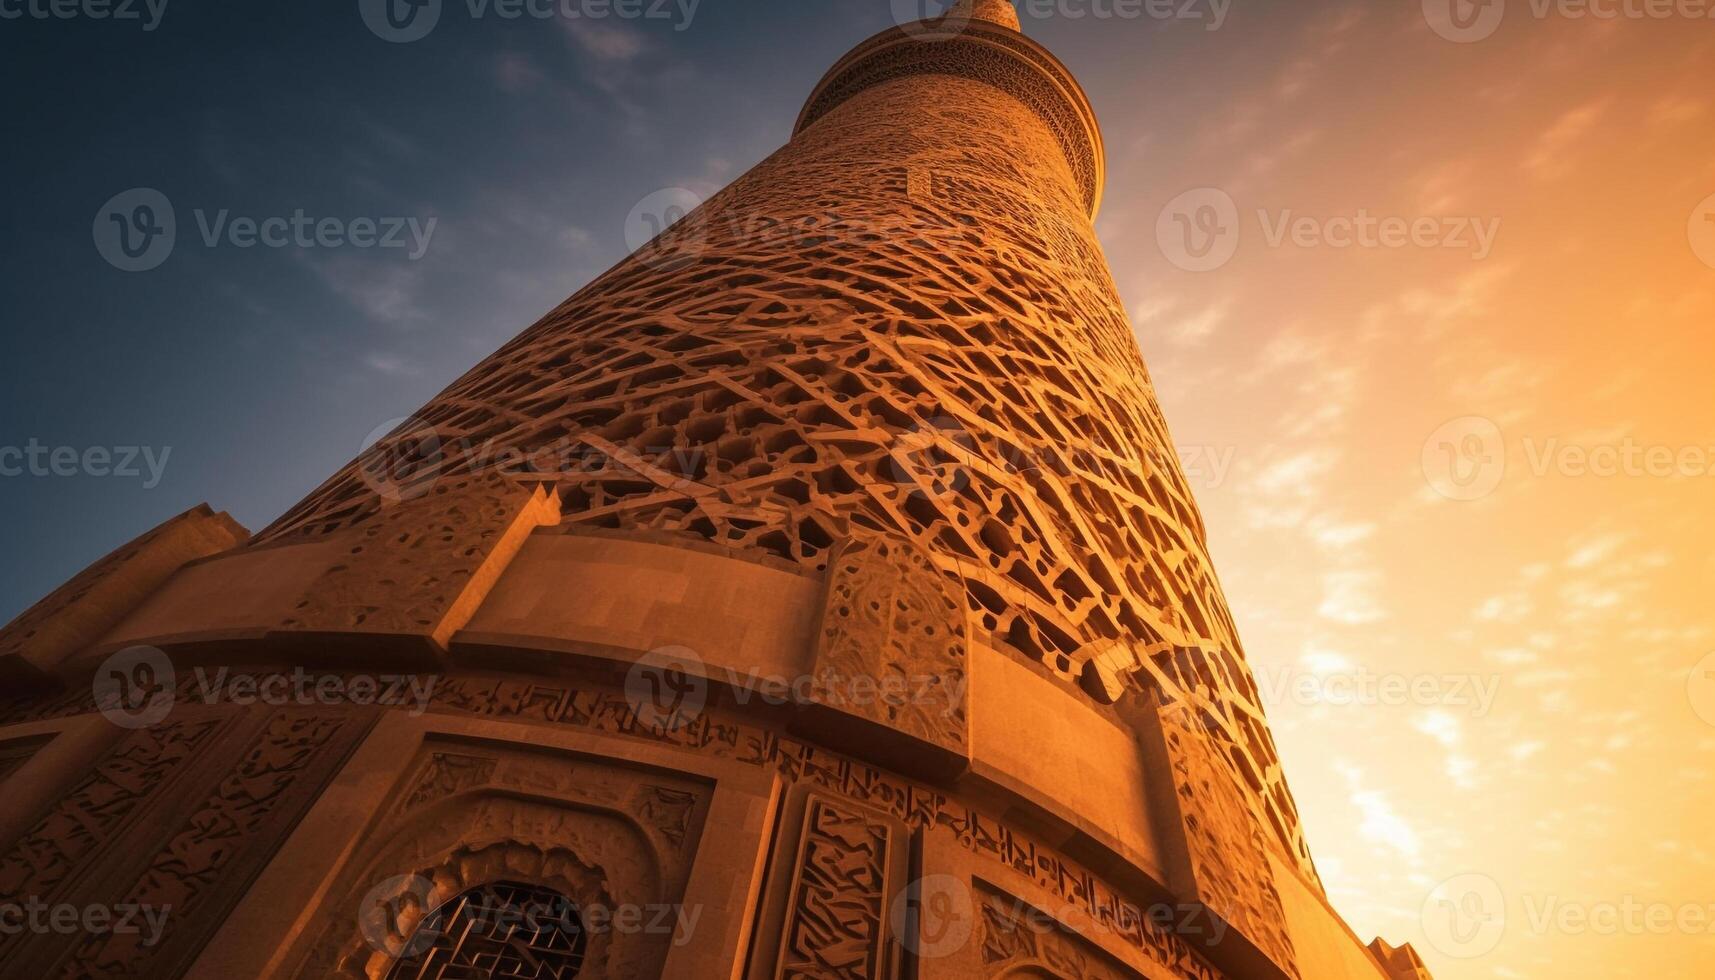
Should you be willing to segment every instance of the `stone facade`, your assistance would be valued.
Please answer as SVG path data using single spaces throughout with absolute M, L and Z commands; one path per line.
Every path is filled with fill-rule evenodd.
M 1101 135 L 1082 91 L 1001 0 L 966 0 L 944 18 L 889 30 L 853 49 L 812 92 L 789 144 L 454 383 L 401 428 L 255 537 L 202 507 L 95 566 L 0 633 L 0 665 L 15 679 L 0 707 L 0 893 L 50 905 L 167 910 L 155 929 L 9 930 L 0 935 L 0 973 L 35 976 L 306 977 L 1071 978 L 1385 980 L 1421 966 L 1407 948 L 1363 947 L 1326 904 L 1204 538 L 1204 530 L 1092 227 L 1104 183 Z

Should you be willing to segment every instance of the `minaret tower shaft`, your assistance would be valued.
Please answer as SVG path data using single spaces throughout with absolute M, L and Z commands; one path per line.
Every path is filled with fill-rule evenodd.
M 1176 980 L 1400 980 L 1422 969 L 1410 949 L 1365 950 L 1326 904 L 1207 545 L 1204 528 L 1093 226 L 1107 178 L 1101 133 L 1085 92 L 1002 0 L 962 0 L 940 17 L 888 29 L 854 48 L 811 91 L 787 144 L 480 363 L 257 536 L 201 507 L 117 550 L 0 632 L 0 674 L 18 694 L 0 706 L 0 892 L 82 905 L 171 903 L 176 913 L 155 945 L 116 937 L 0 933 L 0 973 L 36 976 L 353 977 L 489 976 L 901 980 L 1042 976 Z M 669 910 L 682 931 L 619 928 L 624 909 Z M 560 924 L 524 935 L 496 927 L 524 908 Z M 315 695 L 253 696 L 308 672 Z

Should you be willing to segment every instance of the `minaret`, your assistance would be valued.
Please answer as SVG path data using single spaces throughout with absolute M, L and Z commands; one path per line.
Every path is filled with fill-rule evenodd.
M 0 632 L 0 673 L 22 692 L 0 708 L 0 892 L 74 904 L 172 905 L 161 936 L 0 934 L 0 973 L 36 976 L 441 976 L 828 978 L 883 980 L 1032 976 L 1386 980 L 1390 971 L 1326 905 L 1205 540 L 1204 529 L 1093 227 L 1106 179 L 1101 134 L 1084 91 L 1003 0 L 962 0 L 943 17 L 883 31 L 842 58 L 811 92 L 788 144 L 486 359 L 257 536 L 202 507 L 116 551 Z

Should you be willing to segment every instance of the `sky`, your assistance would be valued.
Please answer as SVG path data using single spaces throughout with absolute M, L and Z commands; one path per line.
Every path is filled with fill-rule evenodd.
M 1109 175 L 1099 231 L 1209 528 L 1213 548 L 1330 898 L 1360 936 L 1413 942 L 1440 979 L 1699 977 L 1715 957 L 1715 421 L 1715 5 L 1696 0 L 1292 0 L 1028 0 L 1024 30 L 1056 52 L 1085 84 L 1106 133 Z M 405 40 L 361 3 L 126 2 L 131 18 L 98 18 L 99 1 L 0 0 L 0 77 L 7 99 L 0 225 L 0 505 L 0 619 L 8 618 L 120 543 L 204 500 L 259 530 L 399 418 L 643 241 L 651 208 L 712 193 L 785 141 L 805 95 L 846 49 L 915 10 L 918 0 L 649 0 L 623 19 L 598 0 L 508 19 L 499 0 L 448 0 L 429 34 Z M 279 247 L 246 236 L 246 221 L 303 215 Z

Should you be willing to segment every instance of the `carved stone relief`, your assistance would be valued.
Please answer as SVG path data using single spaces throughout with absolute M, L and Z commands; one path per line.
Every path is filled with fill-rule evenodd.
M 873 723 L 855 737 L 865 740 L 906 735 L 931 743 L 963 762 L 970 755 L 966 705 L 968 652 L 965 611 L 958 595 L 908 538 L 869 534 L 847 541 L 830 563 L 810 697 L 817 706 L 832 714 L 830 725 L 845 715 Z
M 654 980 L 679 925 L 678 910 L 700 840 L 712 788 L 701 780 L 630 769 L 618 762 L 577 756 L 430 743 L 418 756 L 382 820 L 370 831 L 316 919 L 312 944 L 295 974 L 303 978 L 383 976 L 414 947 L 424 916 L 471 889 L 503 881 L 538 886 L 564 895 L 590 923 L 580 960 L 587 976 Z M 618 927 L 617 914 L 637 908 L 643 924 L 636 929 Z

